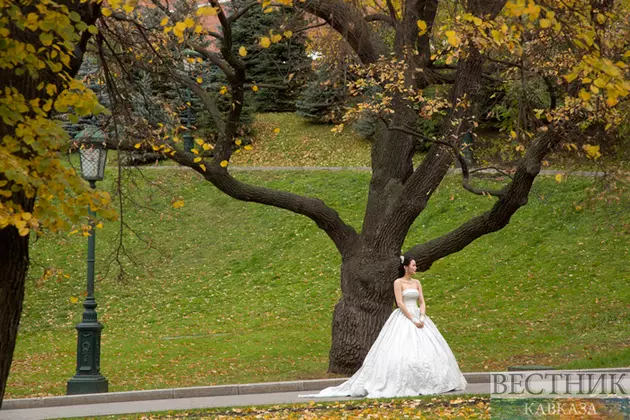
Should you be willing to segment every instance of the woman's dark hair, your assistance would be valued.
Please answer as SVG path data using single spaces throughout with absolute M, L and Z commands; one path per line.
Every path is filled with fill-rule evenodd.
M 403 277 L 405 273 L 405 268 L 403 268 L 407 266 L 414 260 L 412 257 L 408 256 L 401 256 L 404 258 L 400 258 L 401 262 L 399 266 L 399 277 Z

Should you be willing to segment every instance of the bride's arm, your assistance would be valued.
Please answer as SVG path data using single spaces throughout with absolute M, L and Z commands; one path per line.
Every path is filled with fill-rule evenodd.
M 419 303 L 419 307 L 421 315 L 421 320 L 424 321 L 424 316 L 422 315 L 426 314 L 426 303 L 423 295 L 422 288 L 422 287 L 419 281 L 417 281 L 417 283 L 419 294 L 419 299 L 418 297 Z
M 399 281 L 395 281 L 394 284 L 394 291 L 397 305 L 408 319 L 414 321 L 414 317 L 413 316 L 409 311 L 404 304 L 404 302 L 402 296 L 402 285 Z

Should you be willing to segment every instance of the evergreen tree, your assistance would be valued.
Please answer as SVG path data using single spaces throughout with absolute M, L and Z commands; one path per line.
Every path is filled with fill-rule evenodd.
M 316 71 L 316 78 L 308 83 L 302 92 L 296 104 L 296 110 L 297 114 L 315 123 L 340 123 L 342 119 L 345 109 L 344 109 L 348 94 L 342 74 L 334 69 L 321 68 Z
M 308 26 L 303 18 L 293 10 L 284 8 L 278 8 L 266 13 L 259 7 L 254 7 L 238 19 L 232 29 L 235 53 L 243 46 L 250 52 L 244 57 L 247 67 L 248 77 L 253 83 L 277 85 L 279 87 L 262 87 L 251 97 L 253 109 L 257 112 L 293 112 L 301 89 L 306 82 L 311 72 L 311 59 L 306 52 L 306 35 L 302 32 L 292 33 L 291 29 L 299 29 Z M 261 49 L 257 46 L 261 38 L 267 36 L 272 42 L 269 48 Z M 235 8 L 243 7 L 246 3 L 241 0 L 232 1 Z

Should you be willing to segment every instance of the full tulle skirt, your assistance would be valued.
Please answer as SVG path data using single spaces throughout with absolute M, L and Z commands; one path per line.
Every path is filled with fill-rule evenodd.
M 349 380 L 338 386 L 326 388 L 318 394 L 300 395 L 302 397 L 321 397 L 344 396 L 380 398 L 425 395 L 465 389 L 467 383 L 459 368 L 453 353 L 431 319 L 425 315 L 424 328 L 418 328 L 404 314 L 400 309 L 395 309 L 388 319 L 366 357 L 362 366 Z M 417 307 L 407 308 L 418 319 L 420 315 Z

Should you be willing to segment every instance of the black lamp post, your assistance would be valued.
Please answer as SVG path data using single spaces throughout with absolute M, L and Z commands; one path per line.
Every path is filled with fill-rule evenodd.
M 108 392 L 108 380 L 100 374 L 100 348 L 102 324 L 97 321 L 96 302 L 94 296 L 95 229 L 94 218 L 95 213 L 88 207 L 90 231 L 88 239 L 87 274 L 87 296 L 83 304 L 84 308 L 82 320 L 76 327 L 78 332 L 77 345 L 77 364 L 75 376 L 67 382 L 67 395 L 97 393 Z M 96 128 L 96 132 L 84 137 L 80 151 L 81 171 L 81 176 L 90 183 L 91 188 L 96 188 L 95 182 L 103 179 L 107 152 L 103 144 L 102 132 Z

